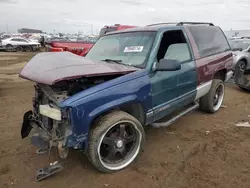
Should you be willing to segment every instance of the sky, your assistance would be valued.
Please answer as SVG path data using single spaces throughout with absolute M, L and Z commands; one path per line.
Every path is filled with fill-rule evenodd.
M 4 0 L 0 0 L 0 32 L 7 31 L 12 32 L 16 32 L 18 28 L 27 28 L 40 29 L 46 32 L 53 32 L 74 33 L 81 31 L 86 34 L 98 33 L 101 27 L 105 25 L 122 24 L 141 26 L 154 23 L 163 22 L 194 21 L 211 22 L 219 26 L 224 30 L 237 29 L 250 29 L 250 17 L 249 13 L 250 7 L 250 0 L 88 0 Z

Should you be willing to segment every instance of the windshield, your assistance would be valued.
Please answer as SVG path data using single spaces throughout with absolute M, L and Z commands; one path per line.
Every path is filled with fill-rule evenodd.
M 148 56 L 152 46 L 154 40 L 155 32 L 133 32 L 129 33 L 122 33 L 109 35 L 101 37 L 91 49 L 85 57 L 92 60 L 105 60 L 107 59 L 111 60 L 118 61 L 123 64 L 144 68 L 145 67 L 144 63 Z
M 241 48 L 243 50 L 248 48 L 250 44 L 250 40 L 230 40 L 229 42 L 232 49 Z

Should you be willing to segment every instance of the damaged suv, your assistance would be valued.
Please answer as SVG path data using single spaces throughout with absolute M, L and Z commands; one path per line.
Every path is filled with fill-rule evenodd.
M 23 138 L 27 137 L 33 127 L 32 143 L 44 151 L 57 146 L 60 158 L 66 158 L 69 148 L 84 150 L 89 160 L 100 172 L 113 172 L 123 169 L 132 163 L 141 151 L 145 140 L 144 125 L 167 126 L 180 117 L 193 110 L 199 108 L 209 113 L 214 113 L 219 110 L 223 101 L 225 89 L 224 84 L 233 74 L 232 69 L 233 58 L 230 46 L 224 34 L 220 28 L 210 23 L 197 23 L 183 22 L 175 24 L 162 23 L 118 31 L 109 33 L 103 36 L 98 40 L 85 57 L 77 56 L 69 52 L 51 53 L 40 53 L 30 60 L 21 72 L 20 77 L 36 82 L 35 87 L 35 94 L 33 100 L 33 109 L 24 114 L 21 134 Z M 47 177 L 61 169 L 60 162 L 39 170 L 37 176 L 38 181 Z M 164 117 L 168 115 L 172 117 L 166 122 L 159 121 Z

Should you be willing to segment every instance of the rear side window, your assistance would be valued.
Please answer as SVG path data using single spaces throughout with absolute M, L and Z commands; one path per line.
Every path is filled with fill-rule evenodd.
M 200 57 L 205 57 L 213 55 L 224 52 L 230 50 L 230 47 L 228 42 L 224 34 L 220 28 L 215 26 L 190 26 L 189 29 L 194 39 L 199 51 Z

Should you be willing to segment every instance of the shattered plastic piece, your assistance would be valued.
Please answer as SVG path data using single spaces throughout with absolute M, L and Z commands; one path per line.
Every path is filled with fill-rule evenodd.
M 47 178 L 58 172 L 62 171 L 63 170 L 63 166 L 57 161 L 53 162 L 55 163 L 50 163 L 50 166 L 43 168 L 42 168 L 37 171 L 36 180 L 37 182 Z
M 227 108 L 227 106 L 225 105 L 221 105 L 221 108 Z
M 249 122 L 240 122 L 235 125 L 238 127 L 249 127 L 250 129 L 250 125 Z
M 48 152 L 49 149 L 47 148 L 38 148 L 40 149 L 36 150 L 36 152 L 38 155 L 42 155 Z

